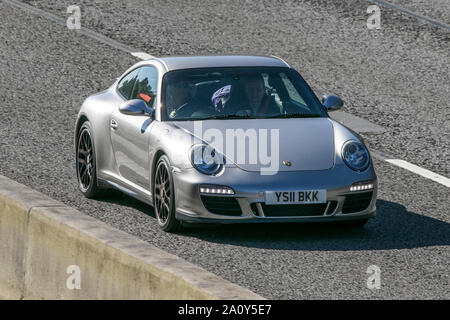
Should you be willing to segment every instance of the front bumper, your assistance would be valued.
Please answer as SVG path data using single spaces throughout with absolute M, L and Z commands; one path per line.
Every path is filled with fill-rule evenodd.
M 364 172 L 354 172 L 344 165 L 337 165 L 329 170 L 311 171 L 279 172 L 275 175 L 262 175 L 258 172 L 249 172 L 236 167 L 228 167 L 222 176 L 205 176 L 194 169 L 178 170 L 173 171 L 176 201 L 176 219 L 189 222 L 218 223 L 305 222 L 317 222 L 351 220 L 369 218 L 375 216 L 376 210 L 375 204 L 377 193 L 377 178 L 372 166 Z M 276 207 L 280 212 L 273 216 L 266 215 L 263 209 L 265 205 L 265 191 L 282 191 L 313 190 L 316 189 L 327 189 L 327 204 L 316 213 L 307 215 L 283 215 L 283 204 Z M 236 199 L 241 210 L 240 215 L 233 215 L 217 214 L 207 210 L 201 198 L 200 184 L 210 184 L 231 187 L 235 191 L 235 195 L 221 195 L 217 197 L 230 197 Z M 346 199 L 349 195 L 361 194 L 370 191 L 350 191 L 350 186 L 354 183 L 371 180 L 374 186 L 371 195 L 368 206 L 363 209 L 352 212 L 343 209 Z

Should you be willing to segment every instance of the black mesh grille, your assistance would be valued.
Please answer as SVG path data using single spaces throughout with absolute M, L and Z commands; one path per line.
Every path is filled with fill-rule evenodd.
M 330 205 L 327 212 L 327 215 L 331 215 L 335 211 L 338 204 L 338 202 L 336 201 L 330 201 Z
M 259 216 L 259 213 L 258 212 L 256 203 L 251 203 L 250 208 L 251 206 L 251 209 L 254 215 Z
M 366 192 L 346 195 L 346 196 L 342 210 L 343 213 L 353 213 L 361 211 L 366 209 L 370 204 L 372 198 L 373 192 L 373 191 L 369 192 Z
M 261 203 L 263 211 L 265 216 L 270 217 L 298 216 L 322 216 L 324 213 L 328 203 L 318 204 L 301 204 L 279 205 L 268 205 Z
M 240 206 L 236 198 L 232 197 L 208 196 L 201 195 L 201 199 L 203 204 L 208 211 L 215 214 L 234 216 L 240 216 L 242 213 Z

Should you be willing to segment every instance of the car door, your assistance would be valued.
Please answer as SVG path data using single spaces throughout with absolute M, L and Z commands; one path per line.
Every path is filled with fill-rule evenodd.
M 110 124 L 111 139 L 116 163 L 116 170 L 128 183 L 130 182 L 148 190 L 150 185 L 149 142 L 149 134 L 153 125 L 153 121 L 149 116 L 139 115 L 126 115 L 121 113 L 118 106 L 111 115 Z M 158 72 L 156 68 L 152 66 L 143 66 L 132 71 L 119 82 L 117 90 L 122 97 L 124 102 L 128 100 L 137 99 L 142 99 L 147 103 L 148 107 L 152 107 L 156 97 L 158 82 Z

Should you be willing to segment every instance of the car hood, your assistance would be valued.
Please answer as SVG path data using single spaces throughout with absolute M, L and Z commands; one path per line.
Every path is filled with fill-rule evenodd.
M 329 118 L 289 118 L 287 119 L 255 119 L 184 121 L 172 122 L 175 126 L 187 131 L 195 137 L 204 141 L 223 153 L 227 158 L 228 163 L 231 161 L 244 170 L 249 171 L 292 171 L 315 170 L 325 170 L 333 167 L 335 154 L 334 139 L 334 130 L 332 122 Z M 246 142 L 239 146 L 238 140 Z M 249 143 L 250 139 L 257 143 Z M 234 140 L 234 144 L 229 142 Z

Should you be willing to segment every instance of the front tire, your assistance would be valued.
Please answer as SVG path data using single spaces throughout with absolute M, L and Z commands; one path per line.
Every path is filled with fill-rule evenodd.
M 85 121 L 81 127 L 78 134 L 76 153 L 76 169 L 79 188 L 85 197 L 90 198 L 96 198 L 102 193 L 97 183 L 96 160 L 95 148 L 93 139 L 91 126 L 89 121 Z
M 181 225 L 175 216 L 175 200 L 173 178 L 171 173 L 169 160 L 167 156 L 163 155 L 157 161 L 153 182 L 153 197 L 155 213 L 158 223 L 161 229 L 167 232 L 173 232 L 179 230 Z

